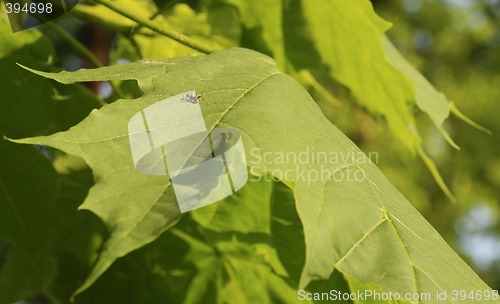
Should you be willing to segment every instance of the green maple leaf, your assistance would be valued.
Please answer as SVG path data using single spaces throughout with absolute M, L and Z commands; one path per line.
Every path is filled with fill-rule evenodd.
M 304 265 L 300 277 L 299 288 L 303 288 L 316 279 L 327 279 L 335 269 L 339 270 L 349 282 L 352 290 L 367 287 L 386 292 L 434 292 L 438 290 L 490 290 L 445 242 L 433 228 L 390 183 L 373 163 L 356 161 L 350 158 L 341 163 L 320 163 L 258 162 L 252 151 L 276 155 L 280 152 L 299 153 L 308 147 L 318 151 L 348 155 L 362 153 L 357 147 L 324 117 L 317 105 L 299 84 L 289 76 L 280 72 L 270 58 L 253 51 L 242 49 L 232 49 L 201 57 L 184 57 L 162 62 L 139 62 L 71 73 L 65 72 L 54 74 L 39 72 L 34 73 L 65 83 L 118 79 L 137 79 L 145 94 L 136 100 L 120 100 L 93 112 L 79 124 L 67 131 L 48 136 L 16 140 L 21 143 L 36 143 L 50 146 L 82 157 L 94 171 L 95 184 L 81 208 L 90 210 L 99 216 L 109 228 L 110 234 L 92 271 L 83 285 L 76 291 L 75 295 L 90 287 L 97 279 L 116 259 L 154 240 L 163 232 L 176 223 L 180 214 L 168 176 L 144 176 L 135 170 L 130 151 L 127 126 L 131 117 L 146 107 L 164 99 L 194 89 L 205 98 L 201 105 L 207 128 L 230 127 L 241 132 L 251 172 L 264 175 L 273 174 L 293 191 L 296 207 L 304 228 L 306 252 Z M 324 180 L 311 181 L 295 173 L 280 176 L 277 172 L 286 172 L 290 170 L 313 172 L 328 170 L 333 174 Z M 347 174 L 349 170 L 359 170 L 365 178 L 359 181 L 339 180 L 331 177 L 337 173 Z M 213 217 L 213 213 L 207 212 L 205 216 Z M 245 215 L 234 212 L 235 217 Z M 216 208 L 226 208 L 222 203 Z M 461 303 L 450 299 L 449 303 Z M 492 300 L 482 303 L 497 303 Z

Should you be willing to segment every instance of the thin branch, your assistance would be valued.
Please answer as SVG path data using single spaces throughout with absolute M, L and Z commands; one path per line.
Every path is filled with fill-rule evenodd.
M 178 32 L 163 28 L 156 23 L 148 19 L 136 16 L 132 13 L 128 11 L 121 8 L 114 3 L 110 1 L 106 0 L 91 0 L 94 2 L 100 4 L 125 17 L 126 17 L 140 25 L 149 29 L 159 34 L 163 35 L 176 41 L 193 49 L 203 53 L 208 54 L 212 52 L 213 50 L 201 43 L 193 39 Z

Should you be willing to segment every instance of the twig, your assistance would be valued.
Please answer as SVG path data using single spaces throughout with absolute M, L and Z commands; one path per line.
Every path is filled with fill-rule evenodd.
M 203 53 L 208 54 L 212 52 L 210 48 L 195 40 L 178 32 L 163 28 L 156 23 L 148 19 L 136 16 L 134 14 L 119 7 L 114 3 L 110 1 L 106 0 L 91 0 L 94 2 L 102 5 L 125 17 L 126 17 L 140 25 L 160 34 L 172 39 L 193 49 Z

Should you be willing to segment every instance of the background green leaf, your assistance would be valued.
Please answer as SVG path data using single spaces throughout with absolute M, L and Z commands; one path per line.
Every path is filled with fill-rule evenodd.
M 56 174 L 48 160 L 33 147 L 16 145 L 1 139 L 0 144 L 0 201 L 0 208 L 5 211 L 0 214 L 0 242 L 5 249 L 6 259 L 0 268 L 0 303 L 11 303 L 20 298 L 34 297 L 41 293 L 47 292 L 49 286 L 55 275 L 55 262 L 49 253 L 54 245 L 54 234 L 58 226 L 58 221 L 55 211 L 55 202 L 58 186 Z

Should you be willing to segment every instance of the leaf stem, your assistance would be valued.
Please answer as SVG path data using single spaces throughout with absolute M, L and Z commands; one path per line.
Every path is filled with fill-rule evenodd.
M 149 29 L 157 33 L 165 36 L 202 53 L 207 54 L 211 53 L 213 50 L 199 42 L 189 37 L 178 32 L 167 29 L 160 26 L 156 23 L 148 19 L 136 16 L 132 13 L 119 7 L 111 1 L 105 0 L 91 0 L 94 2 L 102 5 L 125 17 L 126 17 L 140 25 Z

